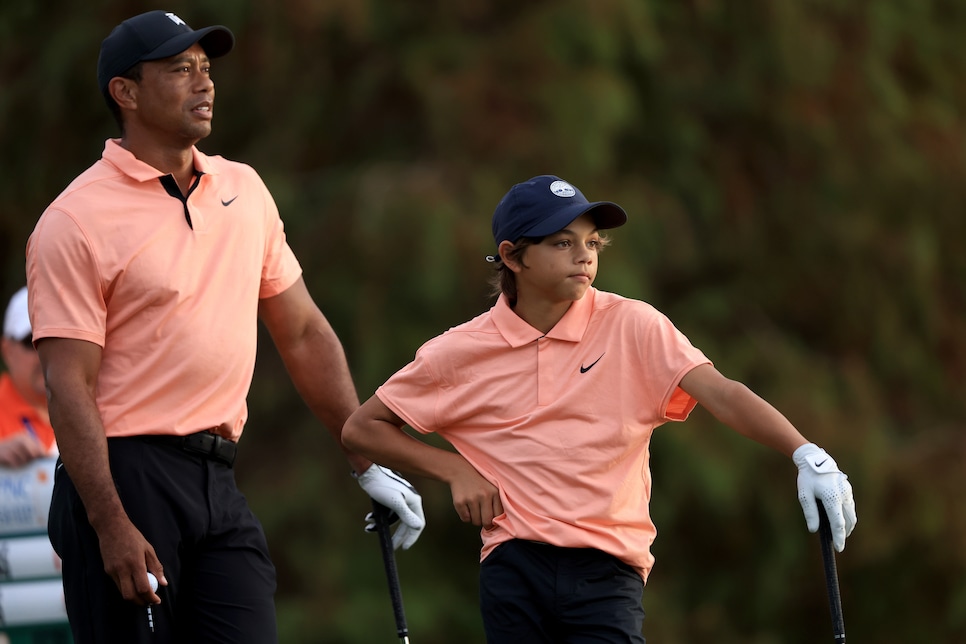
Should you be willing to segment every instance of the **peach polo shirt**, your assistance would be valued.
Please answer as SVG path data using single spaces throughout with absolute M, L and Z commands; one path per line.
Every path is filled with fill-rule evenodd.
M 190 433 L 226 424 L 233 440 L 241 435 L 247 415 L 246 399 L 255 365 L 258 299 L 278 295 L 301 276 L 301 267 L 287 244 L 278 210 L 266 186 L 251 167 L 192 149 L 195 169 L 203 174 L 185 202 L 168 194 L 160 180 L 162 173 L 134 157 L 115 140 L 107 140 L 101 159 L 79 176 L 46 208 L 28 242 L 27 256 L 30 314 L 35 342 L 50 337 L 84 340 L 103 347 L 95 398 L 108 436 Z
M 636 568 L 645 580 L 654 561 L 649 548 L 657 532 L 647 510 L 650 496 L 649 441 L 654 428 L 669 420 L 684 421 L 697 402 L 677 386 L 686 372 L 709 361 L 666 317 L 646 303 L 591 288 L 545 336 L 514 314 L 503 295 L 491 310 L 427 342 L 418 350 L 414 361 L 392 376 L 375 394 L 419 433 L 436 432 L 453 445 L 480 473 L 499 488 L 505 512 L 491 528 L 482 530 L 481 561 L 499 544 L 511 539 L 526 539 L 567 547 L 589 547 L 605 551 Z

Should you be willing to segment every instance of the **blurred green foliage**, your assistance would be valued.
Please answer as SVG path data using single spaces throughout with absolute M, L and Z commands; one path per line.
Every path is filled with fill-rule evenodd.
M 237 36 L 236 51 L 213 66 L 218 92 L 215 132 L 200 148 L 254 165 L 274 193 L 310 289 L 343 339 L 363 399 L 408 359 L 423 341 L 489 307 L 486 264 L 491 209 L 509 186 L 534 174 L 557 173 L 578 185 L 591 199 L 614 199 L 631 213 L 602 260 L 598 287 L 647 300 L 669 315 L 723 372 L 750 385 L 835 456 L 854 484 L 861 522 L 838 561 L 848 633 L 858 642 L 966 642 L 966 509 L 963 502 L 966 321 L 966 121 L 966 5 L 956 0 L 745 0 L 610 0 L 410 2 L 379 0 L 198 0 L 167 6 L 195 26 L 226 24 Z M 794 467 L 784 458 L 732 434 L 699 409 L 686 424 L 658 429 L 653 444 L 656 567 L 645 593 L 645 633 L 652 642 L 810 643 L 827 639 L 830 628 L 817 537 L 807 534 L 796 498 Z M 294 643 L 396 641 L 376 537 L 362 531 L 368 500 L 347 473 L 347 464 L 298 398 L 265 334 L 250 398 L 251 417 L 237 468 L 239 482 L 265 526 L 279 571 L 278 611 L 282 641 Z M 93 80 L 99 41 L 122 19 L 156 6 L 120 0 L 5 2 L 0 9 L 0 253 L 0 293 L 6 298 L 23 282 L 23 245 L 42 209 L 117 133 Z M 412 640 L 421 644 L 483 641 L 475 598 L 479 536 L 455 517 L 446 487 L 421 480 L 429 525 L 417 546 L 397 555 Z

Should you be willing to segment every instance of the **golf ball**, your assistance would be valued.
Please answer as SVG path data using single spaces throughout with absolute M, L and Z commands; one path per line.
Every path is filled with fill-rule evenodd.
M 159 582 L 155 575 L 150 572 L 147 572 L 147 577 L 148 577 L 152 592 L 156 592 L 159 586 Z

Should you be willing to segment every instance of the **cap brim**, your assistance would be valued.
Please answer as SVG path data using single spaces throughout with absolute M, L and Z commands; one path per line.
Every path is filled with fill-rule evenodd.
M 627 217 L 626 212 L 619 206 L 612 202 L 594 202 L 589 209 L 583 212 L 588 213 L 592 212 L 598 229 L 609 229 L 619 227 L 626 223 Z
M 615 203 L 606 202 L 575 203 L 560 209 L 552 216 L 523 232 L 522 237 L 543 237 L 557 232 L 563 229 L 570 223 L 584 214 L 592 214 L 598 230 L 615 228 L 624 224 L 627 218 L 624 210 Z
M 170 39 L 152 51 L 142 56 L 140 60 L 145 61 L 161 60 L 178 54 L 188 49 L 196 43 L 200 43 L 208 57 L 213 59 L 223 56 L 232 50 L 234 43 L 234 37 L 231 31 L 223 26 L 217 25 L 177 35 Z

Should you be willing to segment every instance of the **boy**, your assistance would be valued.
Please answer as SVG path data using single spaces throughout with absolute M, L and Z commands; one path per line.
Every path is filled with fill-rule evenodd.
M 425 343 L 411 363 L 394 375 L 349 419 L 341 435 L 346 446 L 383 465 L 449 483 L 459 518 L 483 527 L 480 582 L 481 608 L 488 642 L 551 642 L 620 641 L 641 642 L 643 585 L 654 561 L 649 549 L 656 533 L 647 508 L 650 495 L 649 440 L 654 429 L 666 421 L 683 421 L 698 402 L 742 435 L 792 457 L 799 469 L 799 495 L 810 531 L 818 530 L 817 497 L 823 499 L 839 552 L 857 520 L 850 484 L 825 451 L 808 442 L 776 409 L 739 383 L 725 378 L 665 317 L 648 304 L 592 288 L 600 252 L 607 242 L 600 231 L 625 224 L 627 214 L 613 202 L 589 202 L 573 185 L 548 174 L 514 186 L 496 206 L 492 227 L 499 255 L 486 258 L 496 265 L 500 296 L 492 310 Z M 459 453 L 435 448 L 401 431 L 405 423 L 421 433 L 436 432 L 449 441 Z

